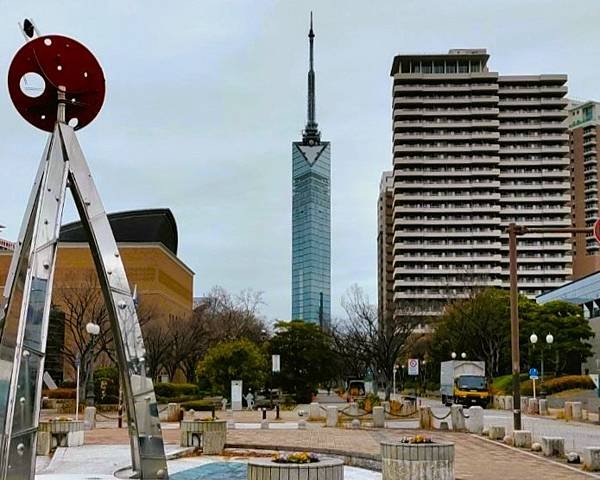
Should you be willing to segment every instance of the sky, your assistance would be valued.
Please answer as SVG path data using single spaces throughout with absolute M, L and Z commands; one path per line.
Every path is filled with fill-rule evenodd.
M 195 296 L 200 296 L 217 284 L 233 292 L 248 288 L 264 292 L 263 314 L 270 320 L 291 317 L 291 142 L 299 140 L 306 118 L 307 37 L 309 12 L 314 10 L 317 116 L 323 139 L 332 142 L 332 316 L 343 317 L 339 299 L 352 284 L 359 284 L 375 302 L 377 297 L 377 199 L 381 172 L 391 168 L 391 81 L 389 74 L 394 54 L 444 52 L 451 48 L 488 48 L 490 69 L 505 74 L 567 73 L 570 97 L 600 100 L 600 33 L 597 22 L 600 14 L 599 0 L 376 0 L 369 2 L 350 0 L 266 0 L 140 1 L 106 0 L 102 2 L 0 0 L 0 78 L 5 78 L 12 56 L 24 42 L 17 23 L 31 16 L 42 33 L 59 33 L 76 38 L 90 48 L 102 64 L 107 82 L 106 102 L 96 120 L 77 134 L 108 212 L 147 208 L 169 207 L 179 224 L 179 258 L 195 272 Z M 5 87 L 0 89 L 0 222 L 7 227 L 1 237 L 15 240 L 47 134 L 26 123 L 15 111 Z M 76 219 L 74 208 L 67 204 L 64 222 Z

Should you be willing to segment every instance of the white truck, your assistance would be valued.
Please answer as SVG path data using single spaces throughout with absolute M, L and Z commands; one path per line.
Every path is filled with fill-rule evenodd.
M 489 389 L 489 385 L 485 376 L 485 362 L 481 361 L 456 360 L 441 362 L 440 379 L 440 387 L 442 402 L 445 406 L 453 403 L 462 404 L 466 406 L 479 405 L 485 408 L 491 399 L 491 395 Z

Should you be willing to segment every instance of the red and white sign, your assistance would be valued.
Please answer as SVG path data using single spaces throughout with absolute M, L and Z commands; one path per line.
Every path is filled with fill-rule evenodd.
M 596 240 L 596 241 L 600 243 L 600 218 L 596 220 L 593 227 L 593 234 Z
M 414 358 L 408 360 L 408 375 L 415 376 L 419 375 L 419 360 Z

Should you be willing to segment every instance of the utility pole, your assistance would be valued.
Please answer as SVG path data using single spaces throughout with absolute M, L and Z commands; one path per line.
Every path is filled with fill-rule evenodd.
M 593 228 L 555 227 L 546 227 L 532 228 L 520 225 L 514 223 L 510 223 L 506 230 L 509 237 L 509 264 L 510 286 L 510 306 L 511 328 L 512 377 L 513 399 L 513 426 L 514 430 L 521 430 L 520 389 L 520 343 L 518 309 L 518 277 L 517 236 L 533 233 L 593 233 Z

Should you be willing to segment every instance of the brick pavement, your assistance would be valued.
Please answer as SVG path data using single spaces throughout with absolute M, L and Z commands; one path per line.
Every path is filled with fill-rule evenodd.
M 506 448 L 469 434 L 436 432 L 431 436 L 437 441 L 453 441 L 456 446 L 456 480 L 520 480 L 525 479 L 564 480 L 582 480 L 589 477 L 582 473 L 570 470 L 540 457 Z M 394 440 L 406 435 L 415 435 L 415 430 L 406 431 L 377 429 L 365 430 L 355 430 L 323 428 L 304 430 L 230 430 L 227 434 L 227 443 L 231 445 L 242 445 L 255 448 L 274 447 L 295 450 L 323 449 L 362 454 L 379 455 L 379 443 L 384 440 Z M 85 444 L 128 444 L 127 429 L 100 428 L 85 434 Z M 177 443 L 179 439 L 179 429 L 172 424 L 163 429 L 165 443 Z

